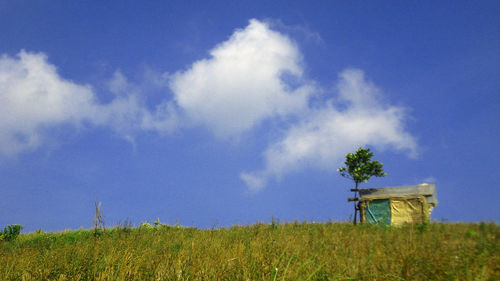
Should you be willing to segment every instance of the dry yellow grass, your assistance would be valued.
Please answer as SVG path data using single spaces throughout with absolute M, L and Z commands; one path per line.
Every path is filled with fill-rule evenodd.
M 500 280 L 500 227 L 493 223 L 469 224 L 453 224 L 435 223 L 397 228 L 363 225 L 355 227 L 347 223 L 288 223 L 284 224 L 258 224 L 250 226 L 234 226 L 228 229 L 206 230 L 169 226 L 127 229 L 119 228 L 109 229 L 95 237 L 91 230 L 57 233 L 36 233 L 20 235 L 17 240 L 0 244 L 0 280 Z

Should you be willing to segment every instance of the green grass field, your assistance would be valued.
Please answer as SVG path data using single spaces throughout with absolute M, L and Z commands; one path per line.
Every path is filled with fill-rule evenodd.
M 118 227 L 95 233 L 91 230 L 66 231 L 59 233 L 39 233 L 22 234 L 14 241 L 0 243 L 0 280 L 500 280 L 500 227 L 494 223 L 466 224 L 434 223 L 396 228 L 367 225 L 354 226 L 347 223 L 296 223 L 283 224 L 275 223 L 207 230 L 174 226 L 144 227 L 134 228 Z

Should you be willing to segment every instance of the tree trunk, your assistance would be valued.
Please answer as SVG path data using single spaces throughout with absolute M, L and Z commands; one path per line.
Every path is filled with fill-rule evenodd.
M 353 224 L 356 225 L 357 223 L 357 212 L 358 210 L 357 203 L 358 202 L 354 201 L 354 217 Z M 355 182 L 355 188 L 357 191 L 359 183 L 357 182 Z M 358 197 L 357 192 L 356 190 L 355 193 L 354 197 L 356 198 Z

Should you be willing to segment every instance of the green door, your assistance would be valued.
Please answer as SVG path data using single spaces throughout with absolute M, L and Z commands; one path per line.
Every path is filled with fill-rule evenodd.
M 367 202 L 365 210 L 365 216 L 368 223 L 383 224 L 390 225 L 391 221 L 391 212 L 390 203 L 389 199 L 378 199 Z

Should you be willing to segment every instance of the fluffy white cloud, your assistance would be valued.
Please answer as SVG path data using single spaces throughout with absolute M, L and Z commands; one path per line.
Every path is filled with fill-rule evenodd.
M 218 137 L 234 137 L 252 128 L 268 117 L 283 116 L 302 110 L 307 107 L 308 100 L 312 87 L 306 83 L 301 83 L 301 87 L 293 87 L 286 83 L 284 77 L 295 80 L 300 80 L 302 75 L 301 62 L 301 55 L 296 46 L 289 38 L 275 31 L 271 30 L 267 24 L 256 20 L 251 20 L 249 25 L 243 30 L 238 30 L 226 41 L 212 49 L 210 58 L 195 62 L 187 71 L 175 74 L 172 78 L 170 86 L 175 95 L 175 101 L 191 121 L 208 126 Z
M 89 85 L 80 85 L 71 81 L 61 78 L 56 71 L 56 67 L 47 62 L 45 54 L 21 51 L 15 59 L 4 54 L 0 58 L 0 155 L 12 156 L 21 152 L 35 149 L 47 140 L 49 129 L 68 124 L 78 127 L 87 123 L 95 125 L 109 126 L 126 136 L 131 130 L 142 129 L 164 131 L 174 127 L 171 106 L 167 103 L 160 105 L 155 112 L 148 111 L 142 104 L 139 97 L 135 94 L 120 94 L 108 104 L 99 104 L 92 89 Z M 126 91 L 128 87 L 125 78 L 117 74 L 110 86 L 116 93 Z
M 42 54 L 33 54 L 22 51 L 18 54 L 18 59 L 3 55 L 0 60 L 0 154 L 13 155 L 25 150 L 29 150 L 38 147 L 44 138 L 43 130 L 60 123 L 69 123 L 78 124 L 84 119 L 96 116 L 95 98 L 90 85 L 78 85 L 70 81 L 64 80 L 57 75 L 55 67 L 46 62 L 46 57 Z
M 310 106 L 312 95 L 319 89 L 303 77 L 302 57 L 296 45 L 286 36 L 269 28 L 268 24 L 252 19 L 246 29 L 236 30 L 231 37 L 211 50 L 210 58 L 198 61 L 185 71 L 170 75 L 148 75 L 147 85 L 130 83 L 123 74 L 117 71 L 108 84 L 109 90 L 115 97 L 108 103 L 99 102 L 92 88 L 62 78 L 43 54 L 29 53 L 22 51 L 14 58 L 4 55 L 0 57 L 0 155 L 15 155 L 21 152 L 35 149 L 45 142 L 51 129 L 68 124 L 77 127 L 88 125 L 108 127 L 129 139 L 138 131 L 147 130 L 163 133 L 169 132 L 186 124 L 197 124 L 207 126 L 217 137 L 234 138 L 256 127 L 264 121 L 273 118 L 281 118 L 287 129 L 281 139 L 269 145 L 263 153 L 264 165 L 262 169 L 252 172 L 242 172 L 240 176 L 250 189 L 255 191 L 265 187 L 270 179 L 277 179 L 290 172 L 307 167 L 326 169 L 335 169 L 346 153 L 361 145 L 369 145 L 379 149 L 393 149 L 406 152 L 411 158 L 417 155 L 417 145 L 415 140 L 405 129 L 406 118 L 404 109 L 381 101 L 379 91 L 376 86 L 366 80 L 360 70 L 347 70 L 340 73 L 336 95 L 318 107 Z M 170 87 L 173 93 L 173 99 L 164 99 L 152 110 L 146 108 L 143 93 L 149 87 L 159 87 Z
M 300 123 L 291 125 L 284 137 L 272 145 L 264 152 L 265 168 L 260 171 L 241 174 L 241 178 L 251 190 L 257 190 L 264 187 L 269 178 L 278 178 L 291 171 L 305 167 L 311 167 L 323 169 L 334 169 L 339 165 L 345 154 L 353 150 L 356 146 L 369 145 L 379 149 L 392 148 L 405 151 L 412 157 L 417 156 L 417 145 L 415 140 L 404 128 L 405 116 L 403 108 L 382 104 L 377 97 L 379 91 L 375 86 L 365 80 L 362 72 L 358 70 L 346 70 L 340 74 L 338 86 L 338 98 L 335 103 L 331 99 L 324 108 L 311 109 L 310 114 Z

